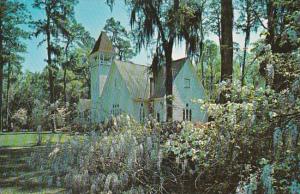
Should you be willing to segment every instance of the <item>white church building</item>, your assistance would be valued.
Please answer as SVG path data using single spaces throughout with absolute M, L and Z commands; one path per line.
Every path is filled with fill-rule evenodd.
M 110 119 L 113 116 L 117 116 L 121 114 L 125 114 L 131 116 L 137 121 L 144 122 L 150 115 L 159 122 L 166 122 L 166 105 L 165 82 L 165 68 L 161 67 L 158 72 L 156 84 L 154 84 L 153 77 L 149 66 L 145 65 L 135 64 L 131 62 L 117 60 L 114 58 L 115 54 L 112 43 L 103 31 L 99 37 L 90 55 L 91 71 L 91 120 L 95 123 L 100 123 Z M 205 98 L 204 89 L 197 75 L 194 67 L 188 58 L 184 58 L 173 61 L 172 67 L 173 71 L 173 121 L 180 121 L 186 120 L 194 122 L 205 122 L 207 119 L 206 112 L 202 110 L 198 104 L 193 103 L 193 100 Z

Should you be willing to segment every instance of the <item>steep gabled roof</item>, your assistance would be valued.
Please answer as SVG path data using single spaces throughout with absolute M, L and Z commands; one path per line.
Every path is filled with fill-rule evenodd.
M 147 66 L 131 63 L 133 62 L 126 62 L 118 60 L 114 60 L 115 64 L 121 75 L 129 91 L 133 98 L 138 99 L 148 99 L 149 97 L 149 87 L 150 89 L 149 82 L 149 66 Z
M 165 82 L 166 78 L 165 73 L 165 67 L 163 66 L 164 67 L 160 67 L 160 69 L 158 73 L 157 80 L 156 84 L 157 83 L 155 87 L 154 96 L 151 96 L 157 98 L 164 97 L 166 93 L 165 86 Z M 187 60 L 186 56 L 185 58 L 183 58 L 176 60 L 172 62 L 172 67 L 173 81 L 174 81 L 181 69 L 184 65 Z
M 93 49 L 91 53 L 92 54 L 96 52 L 101 52 L 99 51 L 106 52 L 110 52 L 108 53 L 114 52 L 113 46 L 111 41 L 105 32 L 101 32 L 101 33 L 98 39 L 95 44 Z
M 126 61 L 114 60 L 114 64 L 115 64 L 124 81 L 127 88 L 134 99 L 148 99 L 150 98 L 150 84 L 149 80 L 150 74 L 150 66 L 141 65 Z M 158 74 L 157 83 L 158 83 L 155 87 L 154 96 L 151 97 L 165 97 L 165 67 L 163 66 L 160 70 Z M 184 65 L 187 59 L 188 58 L 181 58 L 183 59 L 176 60 L 172 62 L 173 78 L 173 82 L 175 79 Z

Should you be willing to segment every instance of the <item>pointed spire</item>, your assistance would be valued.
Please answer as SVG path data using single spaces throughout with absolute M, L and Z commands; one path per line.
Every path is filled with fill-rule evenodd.
M 92 54 L 96 52 L 101 52 L 114 53 L 114 49 L 111 41 L 105 32 L 102 31 L 98 39 L 95 44 L 93 49 L 91 53 Z

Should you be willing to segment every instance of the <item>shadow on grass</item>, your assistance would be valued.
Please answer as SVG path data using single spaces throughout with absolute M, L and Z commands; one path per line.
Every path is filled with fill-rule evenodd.
M 40 147 L 34 146 L 36 147 L 30 147 L 8 148 L 10 147 L 4 148 L 0 148 L 0 193 L 60 193 L 64 193 L 64 189 L 55 187 L 48 187 L 47 184 L 41 184 L 40 177 L 46 175 L 50 172 L 44 171 L 37 171 L 30 168 L 26 162 L 29 158 L 31 153 L 36 150 L 43 151 L 44 147 Z

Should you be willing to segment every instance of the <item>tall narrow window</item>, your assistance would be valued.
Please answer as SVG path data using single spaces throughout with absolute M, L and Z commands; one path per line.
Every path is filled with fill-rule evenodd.
M 186 106 L 183 110 L 183 120 L 186 121 L 192 121 L 192 109 L 189 109 L 189 104 L 186 104 Z
M 144 105 L 145 104 L 141 103 L 140 110 L 140 122 L 144 122 L 145 120 L 145 112 Z
M 186 115 L 185 113 L 186 117 L 185 120 L 189 120 L 189 113 L 188 109 L 189 105 L 187 103 L 186 105 Z
M 154 94 L 154 81 L 152 77 L 150 79 L 150 96 L 153 96 Z
M 120 115 L 121 113 L 119 104 L 117 104 L 117 115 Z
M 99 61 L 100 65 L 103 65 L 104 63 L 104 57 L 102 53 L 100 53 L 99 56 Z
M 160 113 L 157 113 L 157 122 L 160 122 Z

